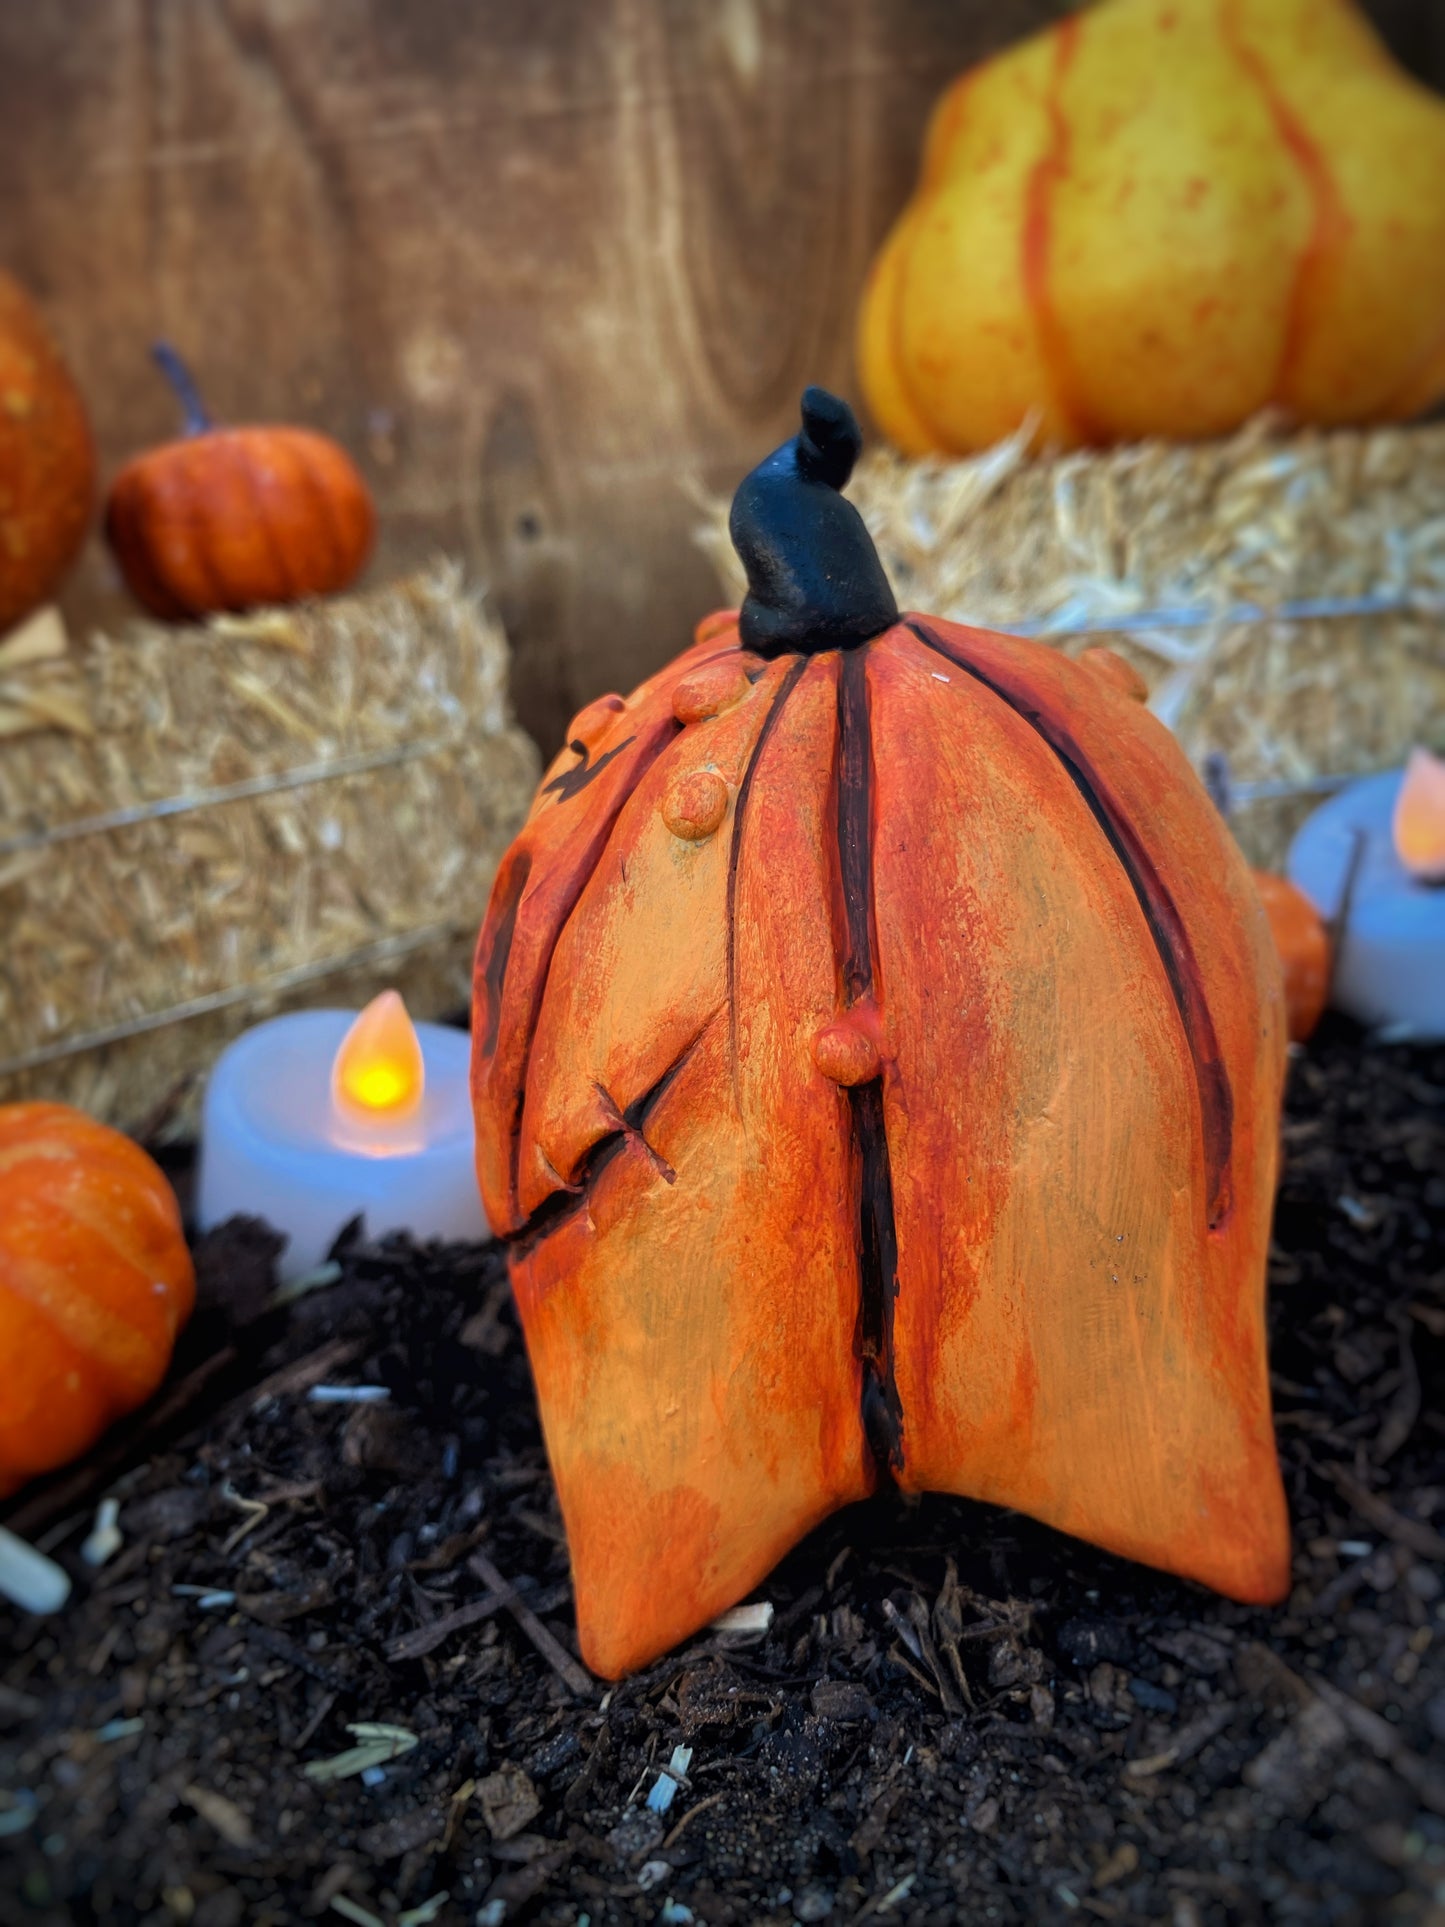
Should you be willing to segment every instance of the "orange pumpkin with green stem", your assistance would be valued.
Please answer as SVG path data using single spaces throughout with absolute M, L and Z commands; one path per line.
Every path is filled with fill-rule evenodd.
M 174 1195 L 158 1167 L 133 1141 L 66 1106 L 44 1102 L 0 1105 L 0 1361 L 0 1497 L 88 1449 L 111 1422 L 148 1399 L 166 1373 L 177 1333 L 193 1309 L 194 1274 Z
M 116 477 L 108 496 L 105 533 L 129 587 L 142 606 L 161 619 L 182 620 L 340 591 L 355 579 L 367 559 L 375 534 L 375 512 L 367 486 L 346 452 L 328 436 L 292 426 L 217 427 L 211 421 L 182 360 L 167 344 L 156 344 L 155 357 L 183 403 L 186 435 L 131 460 Z
M 629 697 L 603 697 L 577 719 L 498 875 L 477 956 L 474 1079 L 480 1181 L 490 1223 L 511 1240 L 511 1268 L 571 1547 L 583 1656 L 607 1676 L 639 1666 L 735 1601 L 828 1512 L 887 1483 L 989 1499 L 1249 1601 L 1278 1599 L 1289 1582 L 1287 1525 L 1270 1421 L 1262 1310 L 1285 1044 L 1280 968 L 1246 866 L 1171 736 L 1112 674 L 1028 642 L 899 612 L 860 518 L 841 495 L 859 440 L 844 404 L 810 389 L 802 429 L 739 489 L 732 525 L 751 583 L 744 609 L 703 623 L 692 648 Z

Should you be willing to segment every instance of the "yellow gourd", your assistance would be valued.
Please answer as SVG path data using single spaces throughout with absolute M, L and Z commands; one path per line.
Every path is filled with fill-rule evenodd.
M 1187 439 L 1225 433 L 1271 403 L 1304 421 L 1326 424 L 1406 418 L 1445 392 L 1445 104 L 1402 72 L 1349 0 L 1108 0 L 961 76 L 932 116 L 919 186 L 874 264 L 861 309 L 858 358 L 865 397 L 881 429 L 908 453 L 961 452 L 992 443 L 1034 415 L 1042 438 L 1067 447 L 1154 435 Z

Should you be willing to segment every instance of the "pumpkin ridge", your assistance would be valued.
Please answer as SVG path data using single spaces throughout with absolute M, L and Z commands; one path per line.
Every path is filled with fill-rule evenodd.
M 316 453 L 309 436 L 302 432 L 288 438 L 287 444 L 313 510 L 313 527 L 324 527 L 330 556 L 330 566 L 326 573 L 327 590 L 344 580 L 345 548 L 344 533 L 336 520 L 335 506 L 317 466 Z
M 142 549 L 149 549 L 145 526 L 151 514 L 172 512 L 188 540 L 182 576 L 191 575 L 190 588 L 200 587 L 214 599 L 217 608 L 230 606 L 230 593 L 210 549 L 211 512 L 202 492 L 206 486 L 207 458 L 193 440 L 178 445 L 175 462 L 158 466 L 144 499 L 147 513 L 141 519 L 137 532 Z M 167 557 L 159 573 L 188 618 L 204 621 L 204 610 L 193 594 L 184 592 L 185 582 L 176 578 L 173 562 Z M 179 478 L 182 499 L 176 503 L 176 483 Z M 186 492 L 194 490 L 198 499 L 185 501 Z M 218 437 L 228 431 L 218 430 L 211 432 Z
M 518 1207 L 523 1110 L 532 1052 L 556 949 L 586 889 L 604 859 L 626 802 L 665 750 L 675 741 L 683 726 L 670 716 L 634 771 L 631 788 L 619 794 L 610 816 L 600 828 L 593 860 L 576 880 L 575 893 L 552 933 L 544 962 L 536 974 L 536 985 L 527 1020 L 525 1048 L 522 1055 L 510 1126 L 509 1197 L 511 1214 L 515 1217 Z
M 573 1216 L 587 1207 L 588 1194 L 598 1177 L 632 1138 L 638 1140 L 663 1176 L 670 1170 L 645 1137 L 646 1123 L 718 1018 L 714 1011 L 649 1089 L 618 1114 L 618 1125 L 590 1147 L 569 1181 L 558 1172 L 561 1188 L 547 1197 L 509 1237 L 509 1244 L 519 1257 L 526 1257 Z M 674 1171 L 667 1181 L 676 1180 Z
M 1208 998 L 1188 934 L 1173 898 L 1124 816 L 1112 807 L 1088 759 L 1067 728 L 1049 717 L 1041 706 L 1031 706 L 947 645 L 916 618 L 909 618 L 906 625 L 918 640 L 991 692 L 1042 738 L 1078 791 L 1128 878 L 1169 983 L 1194 1069 L 1208 1178 L 1206 1207 L 1209 1229 L 1216 1232 L 1223 1225 L 1232 1203 L 1233 1095 L 1209 1009 Z
M 501 1198 L 493 1220 L 500 1233 L 523 1218 L 518 1203 L 521 1130 L 532 1050 L 557 943 L 605 854 L 632 788 L 624 788 L 585 830 L 575 829 L 551 847 L 543 834 L 540 862 L 529 840 L 538 832 L 539 810 L 552 819 L 558 806 L 542 793 L 535 797 L 527 822 L 494 881 L 473 967 L 496 1000 L 496 1017 L 474 1047 L 471 1078 L 474 1105 L 496 1110 L 500 1117 L 491 1137 L 498 1167 L 495 1183 Z M 693 661 L 690 650 L 680 669 L 674 664 L 643 684 L 629 704 L 641 726 L 644 742 L 633 750 L 638 766 L 633 775 L 634 787 L 675 740 L 683 727 L 673 715 L 654 712 L 659 694 L 688 671 L 741 653 L 735 640 Z M 518 927 L 532 892 L 547 893 L 550 904 L 533 941 L 529 931 L 526 949 L 526 994 L 513 998 L 520 1007 L 508 1015 L 507 996 Z M 499 930 L 481 963 L 495 907 L 512 888 L 517 892 L 504 947 Z M 558 868 L 565 869 L 574 842 L 580 849 L 578 872 L 551 898 Z M 519 878 L 515 868 L 525 859 L 528 873 Z
M 1053 193 L 1068 169 L 1071 134 L 1060 100 L 1063 79 L 1074 59 L 1082 26 L 1082 17 L 1073 14 L 1059 23 L 1044 108 L 1049 128 L 1049 147 L 1033 165 L 1026 186 L 1020 240 L 1020 273 L 1025 299 L 1038 335 L 1041 358 L 1050 375 L 1053 398 L 1070 436 L 1083 441 L 1102 439 L 1080 403 L 1064 335 L 1049 286 L 1049 268 L 1053 237 Z
M 250 439 L 244 430 L 237 430 L 236 450 L 240 458 L 238 466 L 245 478 L 246 488 L 273 567 L 284 591 L 283 601 L 295 598 L 295 579 L 284 546 L 278 538 L 259 479 Z
M 729 1032 L 735 1096 L 737 1092 L 737 1057 L 738 1053 L 736 983 L 736 907 L 737 883 L 744 819 L 757 765 L 765 745 L 789 697 L 807 666 L 809 657 L 801 654 L 783 677 L 754 743 L 734 800 L 726 886 L 726 1004 L 729 1015 Z
M 127 464 L 113 483 L 104 518 L 105 535 L 138 602 L 148 613 L 170 620 L 184 620 L 191 612 L 159 572 L 141 533 L 143 506 L 140 500 L 141 481 L 133 472 L 134 464 Z
M 898 1294 L 898 1255 L 890 1156 L 885 1126 L 880 1073 L 847 1089 L 858 1184 L 859 1307 L 854 1343 L 862 1368 L 861 1418 L 866 1441 L 883 1480 L 903 1471 L 903 1414 L 896 1381 L 894 1350 L 894 1308 Z M 873 752 L 868 707 L 867 648 L 843 653 L 837 683 L 836 767 L 838 884 L 847 950 L 840 965 L 845 1003 L 850 1010 L 872 1000 L 874 986 L 875 918 L 873 879 Z
M 1289 298 L 1279 356 L 1270 392 L 1275 403 L 1284 403 L 1290 376 L 1300 359 L 1317 288 L 1338 242 L 1351 225 L 1326 157 L 1279 91 L 1264 59 L 1248 43 L 1240 28 L 1237 0 L 1220 0 L 1219 23 L 1221 38 L 1260 95 L 1279 140 L 1299 173 L 1310 202 L 1310 228 L 1299 254 Z
M 521 900 L 531 873 L 532 853 L 523 848 L 507 861 L 504 871 L 499 874 L 493 907 L 501 906 L 494 922 L 489 917 L 483 928 L 483 936 L 490 938 L 485 963 L 479 941 L 473 971 L 475 991 L 484 991 L 486 999 L 486 1027 L 481 1039 L 479 1057 L 488 1062 L 495 1053 L 501 1014 L 502 992 Z
M 9 1253 L 0 1253 L 0 1288 L 33 1310 L 87 1366 L 104 1390 L 108 1409 L 119 1413 L 127 1387 L 144 1376 L 149 1346 L 129 1321 L 102 1298 L 87 1291 L 76 1291 L 66 1272 L 29 1253 L 24 1263 L 13 1262 Z M 117 1263 L 135 1268 L 122 1252 L 113 1251 Z

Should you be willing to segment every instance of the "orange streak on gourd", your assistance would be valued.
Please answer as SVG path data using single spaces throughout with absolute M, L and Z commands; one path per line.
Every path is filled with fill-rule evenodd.
M 1094 436 L 1077 396 L 1077 386 L 1071 366 L 1066 335 L 1052 297 L 1049 276 L 1051 241 L 1051 199 L 1058 183 L 1069 167 L 1070 134 L 1060 100 L 1061 85 L 1078 49 L 1084 23 L 1080 16 L 1069 16 L 1058 26 L 1045 106 L 1050 132 L 1050 148 L 1034 166 L 1027 186 L 1021 238 L 1022 277 L 1026 298 L 1031 308 L 1045 362 L 1049 368 L 1054 390 L 1053 400 L 1071 440 L 1090 440 Z
M 1291 399 L 1291 382 L 1310 331 L 1314 327 L 1324 287 L 1335 266 L 1351 226 L 1325 154 L 1280 92 L 1264 61 L 1248 43 L 1240 29 L 1237 0 L 1220 0 L 1220 24 L 1224 40 L 1265 102 L 1283 146 L 1297 168 L 1309 194 L 1312 210 L 1311 227 L 1298 261 L 1272 392 L 1275 401 L 1286 405 Z

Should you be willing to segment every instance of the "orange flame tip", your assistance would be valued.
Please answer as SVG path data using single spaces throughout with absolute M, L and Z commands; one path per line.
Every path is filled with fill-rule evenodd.
M 1445 881 L 1445 760 L 1419 746 L 1411 751 L 1394 808 L 1392 832 L 1395 849 L 1404 867 L 1418 880 L 1432 883 Z
M 361 1010 L 339 1047 L 332 1067 L 332 1097 L 341 1110 L 373 1117 L 399 1118 L 415 1113 L 424 1093 L 425 1071 L 420 1041 L 399 992 L 387 989 Z

